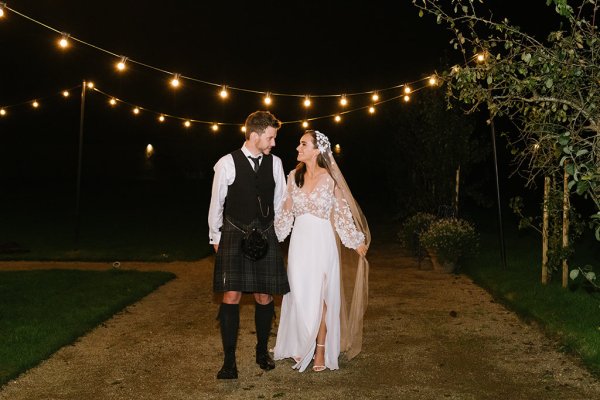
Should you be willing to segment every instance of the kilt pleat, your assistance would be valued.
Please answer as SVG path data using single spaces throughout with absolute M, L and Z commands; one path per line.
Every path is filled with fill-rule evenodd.
M 253 293 L 282 294 L 289 292 L 289 285 L 282 252 L 275 233 L 274 227 L 271 225 L 265 233 L 268 239 L 269 247 L 267 254 L 261 260 L 253 261 L 247 259 L 242 255 L 241 242 L 244 234 L 225 219 L 222 229 L 218 252 L 216 254 L 213 281 L 213 288 L 215 292 L 235 291 Z M 262 228 L 259 219 L 248 225 L 243 225 L 233 221 L 237 227 L 244 229 Z

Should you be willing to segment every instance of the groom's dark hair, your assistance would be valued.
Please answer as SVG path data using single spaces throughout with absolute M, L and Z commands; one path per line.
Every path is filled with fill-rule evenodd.
M 255 132 L 259 135 L 263 134 L 268 127 L 272 127 L 276 129 L 280 128 L 282 123 L 271 113 L 268 111 L 256 111 L 248 116 L 245 122 L 245 138 L 248 140 L 252 132 Z

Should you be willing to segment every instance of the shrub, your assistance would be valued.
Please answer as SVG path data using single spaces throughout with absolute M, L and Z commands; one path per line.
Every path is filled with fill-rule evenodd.
M 427 230 L 420 234 L 420 241 L 422 246 L 435 252 L 438 258 L 443 262 L 448 262 L 457 263 L 461 257 L 473 254 L 478 244 L 478 237 L 472 224 L 465 220 L 454 218 L 443 218 L 432 223 Z
M 400 232 L 398 232 L 398 237 L 404 245 L 407 248 L 414 254 L 418 255 L 420 247 L 419 237 L 422 232 L 426 231 L 429 227 L 437 218 L 435 215 L 423 212 L 419 212 L 414 215 L 406 219 L 401 228 Z

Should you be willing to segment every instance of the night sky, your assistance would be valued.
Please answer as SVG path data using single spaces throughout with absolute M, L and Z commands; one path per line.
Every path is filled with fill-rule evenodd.
M 360 2 L 320 1 L 285 2 L 277 1 L 250 2 L 134 1 L 113 1 L 91 2 L 56 0 L 9 1 L 7 5 L 30 17 L 94 45 L 160 69 L 219 84 L 256 90 L 300 94 L 350 93 L 374 90 L 419 80 L 459 59 L 448 43 L 450 35 L 429 16 L 418 18 L 418 11 L 409 0 Z M 66 52 L 57 47 L 58 34 L 9 12 L 0 23 L 1 70 L 0 107 L 39 98 L 42 106 L 35 111 L 28 105 L 8 109 L 11 114 L 0 120 L 0 180 L 38 180 L 71 179 L 76 175 L 80 108 L 80 89 L 72 90 L 68 101 L 56 93 L 90 79 L 98 88 L 133 104 L 180 117 L 242 124 L 248 113 L 264 108 L 261 95 L 232 91 L 225 102 L 218 97 L 219 87 L 183 80 L 181 89 L 173 90 L 168 84 L 170 76 L 129 62 L 126 73 L 115 72 L 115 57 L 74 42 Z M 240 146 L 244 138 L 237 127 L 222 127 L 215 133 L 207 125 L 194 124 L 189 130 L 173 119 L 159 125 L 155 116 L 144 112 L 134 117 L 129 106 L 121 104 L 112 110 L 104 96 L 87 92 L 84 132 L 84 176 L 89 179 L 124 179 L 146 177 L 176 179 L 212 177 L 212 166 L 220 156 Z M 402 110 L 397 101 L 381 106 L 373 118 L 365 110 L 346 115 L 341 125 L 329 119 L 312 122 L 311 127 L 323 131 L 348 151 L 342 160 L 349 168 L 354 160 L 377 159 L 377 149 L 386 142 L 387 127 L 380 109 Z M 527 10 L 521 1 L 489 1 L 495 15 L 506 15 L 519 24 L 542 32 L 554 22 L 552 9 L 539 0 Z M 271 109 L 283 122 L 330 114 L 339 109 L 336 99 L 318 99 L 308 112 L 302 107 L 300 98 L 275 98 Z M 280 131 L 275 153 L 282 157 L 287 171 L 295 165 L 295 147 L 303 129 L 299 124 L 286 124 Z M 154 166 L 148 166 L 143 152 L 149 142 L 155 147 Z M 351 108 L 370 104 L 368 96 L 352 98 Z M 369 181 L 368 174 L 349 177 L 349 181 Z M 399 95 L 393 91 L 384 93 L 383 98 Z

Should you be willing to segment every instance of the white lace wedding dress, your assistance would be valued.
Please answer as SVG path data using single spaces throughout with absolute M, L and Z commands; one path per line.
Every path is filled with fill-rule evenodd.
M 315 350 L 316 339 L 323 311 L 323 302 L 327 307 L 326 316 L 327 334 L 325 344 L 325 366 L 333 370 L 338 369 L 338 359 L 340 352 L 340 276 L 339 257 L 333 225 L 342 242 L 346 247 L 355 249 L 366 240 L 364 234 L 356 229 L 351 212 L 339 189 L 334 189 L 334 180 L 327 174 L 323 174 L 312 191 L 308 193 L 295 185 L 293 170 L 288 177 L 287 192 L 281 207 L 275 214 L 275 230 L 279 240 L 283 241 L 292 230 L 289 248 L 287 269 L 290 291 L 283 298 L 281 313 L 274 354 L 275 359 L 293 358 L 297 363 L 292 367 L 302 372 L 310 364 Z

